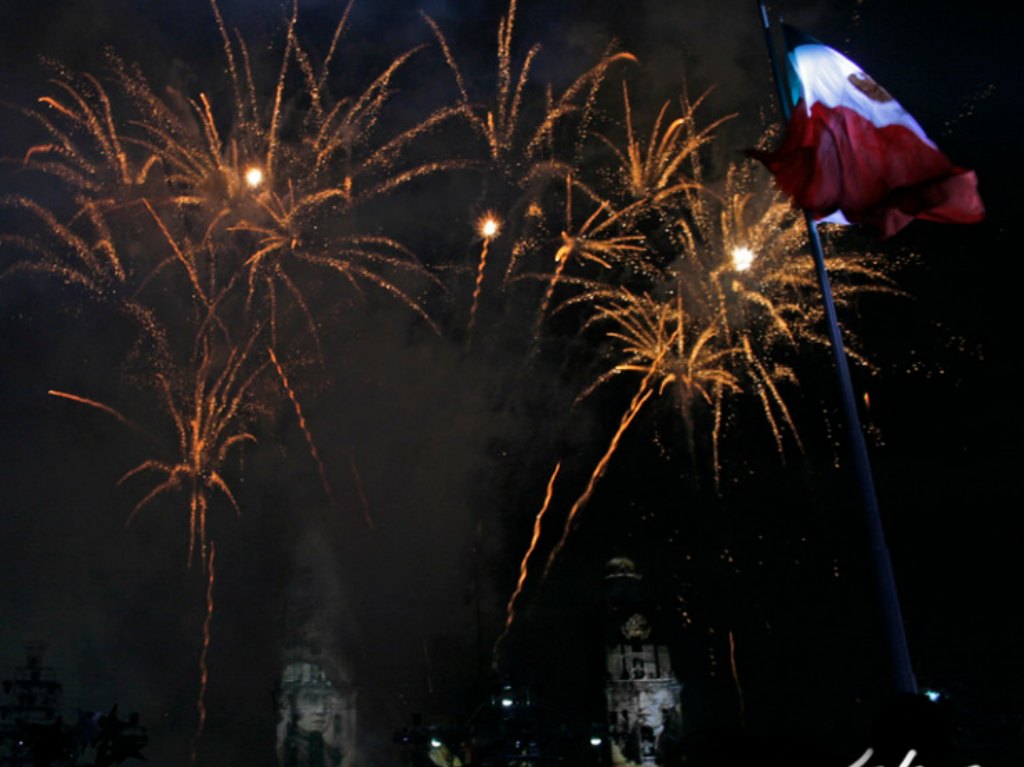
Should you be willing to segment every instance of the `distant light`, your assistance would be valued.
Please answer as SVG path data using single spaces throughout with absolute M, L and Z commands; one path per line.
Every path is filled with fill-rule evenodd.
M 441 741 L 436 738 L 432 738 L 430 742 L 431 747 L 436 749 L 441 747 L 443 745 Z
M 738 247 L 733 249 L 732 254 L 732 260 L 734 269 L 738 271 L 745 271 L 750 268 L 755 256 L 754 252 L 750 248 L 744 247 Z
M 602 745 L 602 739 L 598 736 L 592 736 L 589 741 L 591 746 L 596 747 Z
M 923 692 L 924 696 L 928 698 L 931 702 L 935 702 L 939 701 L 942 696 L 940 692 L 933 690 L 928 689 Z
M 257 166 L 250 166 L 245 172 L 244 178 L 246 183 L 251 189 L 255 189 L 261 186 L 264 180 L 264 174 L 261 168 Z
M 508 697 L 501 698 L 501 705 L 506 708 L 512 707 L 514 704 L 514 700 Z

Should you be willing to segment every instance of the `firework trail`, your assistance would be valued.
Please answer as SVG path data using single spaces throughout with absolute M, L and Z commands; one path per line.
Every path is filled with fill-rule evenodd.
M 548 482 L 542 506 L 535 519 L 531 540 L 527 550 L 521 562 L 519 576 L 515 589 L 506 606 L 506 622 L 503 630 L 493 645 L 492 654 L 492 668 L 497 672 L 499 661 L 499 648 L 510 632 L 516 616 L 515 606 L 524 588 L 528 573 L 528 563 L 538 543 L 542 528 L 542 520 L 552 500 L 554 484 L 561 467 L 561 461 L 556 466 Z
M 604 454 L 595 466 L 584 491 L 573 504 L 567 517 L 561 537 L 548 556 L 541 578 L 542 583 L 546 580 L 558 556 L 564 548 L 576 521 L 576 517 L 589 501 L 595 490 L 598 482 L 605 472 L 610 461 L 617 449 L 622 436 L 653 393 L 650 383 L 654 372 L 653 365 L 650 373 L 643 379 L 627 410 L 621 419 L 619 425 Z
M 311 455 L 316 463 L 323 488 L 333 508 L 337 508 L 332 490 L 327 477 L 325 468 L 305 418 L 300 404 L 294 390 L 290 384 L 285 372 L 272 348 L 268 347 L 268 355 L 278 375 L 283 387 L 293 406 L 298 419 L 299 426 L 302 431 Z
M 467 347 L 471 344 L 487 262 L 488 251 L 490 243 L 500 231 L 500 226 L 497 218 L 487 213 L 480 221 L 478 225 L 478 231 L 483 240 L 472 298 L 468 329 Z
M 736 663 L 735 648 L 735 639 L 732 630 L 728 630 L 730 665 L 732 677 L 737 694 L 738 702 L 740 723 L 741 727 L 745 727 L 745 704 L 743 692 L 740 682 Z
M 357 464 L 354 450 L 350 447 L 347 451 L 349 464 L 361 508 L 363 512 L 363 516 L 368 528 L 373 529 L 374 525 L 373 519 L 370 513 L 370 505 Z
M 111 407 L 102 403 L 80 396 L 56 390 L 48 390 L 47 395 L 65 399 L 95 408 L 112 416 L 118 421 L 128 427 L 141 432 L 141 428 L 118 411 Z
M 209 556 L 207 560 L 207 571 L 206 610 L 202 633 L 202 645 L 199 662 L 200 686 L 197 701 L 198 723 L 192 746 L 191 760 L 194 765 L 197 760 L 198 743 L 204 730 L 207 714 L 205 700 L 208 683 L 208 655 L 211 638 L 211 627 L 214 610 L 213 590 L 215 581 L 215 544 L 211 541 Z

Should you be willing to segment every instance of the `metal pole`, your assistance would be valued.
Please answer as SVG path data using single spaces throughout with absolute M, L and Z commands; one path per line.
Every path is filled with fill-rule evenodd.
M 817 226 L 809 212 L 804 211 L 813 258 L 825 309 L 827 330 L 839 382 L 842 407 L 846 422 L 851 455 L 860 491 L 862 510 L 867 528 L 870 559 L 882 607 L 884 626 L 896 692 L 917 694 L 917 687 L 911 664 L 890 556 L 885 540 L 867 447 L 857 408 L 849 367 L 835 308 L 832 291 Z M 770 22 L 763 0 L 757 0 L 783 115 L 787 121 L 791 110 L 771 34 Z

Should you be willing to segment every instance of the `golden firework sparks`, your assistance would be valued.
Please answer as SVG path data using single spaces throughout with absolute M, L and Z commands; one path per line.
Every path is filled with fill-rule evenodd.
M 697 129 L 696 112 L 707 94 L 703 95 L 691 104 L 683 99 L 684 114 L 666 124 L 669 106 L 668 101 L 663 105 L 654 123 L 646 147 L 637 137 L 633 123 L 633 111 L 627 85 L 623 82 L 623 95 L 626 135 L 625 147 L 621 148 L 605 136 L 600 136 L 616 158 L 620 187 L 633 203 L 623 211 L 635 216 L 648 207 L 658 208 L 689 191 L 700 189 L 699 179 L 685 175 L 698 155 L 699 150 L 713 139 L 713 131 L 734 115 L 719 118 L 703 128 Z
M 183 489 L 189 497 L 188 562 L 190 566 L 197 546 L 201 556 L 205 558 L 207 539 L 207 515 L 211 493 L 215 491 L 225 498 L 239 515 L 240 506 L 220 471 L 232 448 L 246 441 L 257 441 L 252 434 L 238 427 L 242 412 L 256 379 L 265 368 L 266 363 L 250 365 L 249 360 L 255 333 L 245 347 L 230 349 L 218 374 L 209 341 L 203 341 L 191 385 L 183 390 L 176 390 L 164 374 L 157 374 L 157 381 L 163 395 L 164 403 L 177 431 L 179 455 L 175 463 L 149 458 L 126 473 L 119 483 L 145 472 L 157 472 L 166 478 L 150 490 L 134 507 L 127 520 L 129 524 L 141 510 L 162 494 Z
M 585 139 L 596 93 L 611 66 L 622 61 L 636 62 L 634 55 L 624 52 L 610 53 L 579 77 L 557 98 L 550 94 L 545 112 L 531 127 L 523 124 L 523 105 L 532 66 L 541 49 L 539 45 L 530 46 L 516 75 L 513 48 L 517 0 L 510 0 L 506 14 L 500 19 L 497 38 L 497 87 L 490 105 L 481 109 L 474 107 L 460 69 L 444 35 L 434 20 L 423 14 L 436 38 L 449 68 L 452 72 L 460 96 L 459 113 L 486 142 L 492 166 L 510 178 L 521 179 L 549 144 L 555 126 L 570 114 L 582 112 L 581 129 L 577 139 L 580 143 Z
M 156 354 L 135 350 L 136 361 L 156 362 L 141 375 L 155 386 L 178 441 L 172 458 L 147 458 L 120 480 L 151 473 L 157 477 L 129 514 L 128 522 L 162 495 L 180 492 L 188 499 L 188 563 L 198 548 L 206 567 L 207 589 L 195 749 L 205 724 L 215 556 L 207 516 L 217 496 L 241 512 L 224 467 L 235 446 L 254 441 L 253 415 L 291 403 L 328 497 L 333 493 L 296 392 L 298 368 L 282 364 L 274 351 L 312 342 L 321 361 L 321 328 L 338 316 L 332 286 L 321 289 L 320 273 L 339 275 L 344 288 L 384 290 L 440 332 L 430 315 L 434 275 L 377 213 L 407 209 L 388 200 L 391 193 L 412 194 L 418 181 L 455 168 L 488 172 L 486 197 L 506 218 L 479 221 L 480 249 L 472 295 L 467 346 L 479 321 L 486 270 L 507 254 L 503 290 L 514 276 L 536 279 L 540 311 L 522 321 L 538 338 L 546 317 L 571 307 L 581 310 L 584 335 L 600 328 L 602 350 L 613 358 L 581 396 L 624 373 L 642 380 L 570 512 L 542 573 L 547 576 L 634 421 L 653 399 L 671 394 L 693 448 L 699 427 L 709 424 L 716 476 L 724 409 L 742 394 L 759 406 L 779 449 L 799 437 L 785 397 L 797 374 L 792 355 L 809 345 L 824 344 L 812 265 L 797 254 L 804 244 L 799 222 L 782 199 L 765 192 L 746 165 L 731 169 L 721 194 L 710 193 L 701 179 L 700 155 L 725 117 L 700 128 L 694 104 L 684 96 L 678 118 L 666 102 L 642 137 L 627 87 L 623 83 L 619 143 L 600 134 L 598 94 L 612 65 L 636 59 L 611 50 L 562 92 L 532 88 L 538 45 L 517 57 L 514 47 L 517 1 L 511 0 L 498 28 L 496 89 L 489 97 L 472 97 L 446 40 L 435 22 L 427 18 L 457 89 L 452 101 L 411 124 L 390 108 L 419 49 L 405 52 L 341 98 L 330 75 L 353 3 L 349 2 L 322 58 L 300 40 L 296 0 L 279 40 L 263 49 L 274 53 L 270 82 L 259 84 L 247 44 L 223 19 L 216 0 L 209 0 L 224 49 L 228 87 L 208 82 L 189 94 L 150 85 L 140 69 L 109 55 L 111 79 L 57 70 L 48 93 L 26 112 L 45 135 L 20 157 L 21 167 L 45 174 L 68 199 L 64 207 L 15 195 L 0 200 L 40 236 L 0 235 L 1 244 L 27 255 L 5 271 L 42 271 L 84 288 L 92 299 L 116 302 L 158 342 Z M 864 291 L 895 292 L 884 265 L 869 254 L 841 253 L 831 259 L 840 309 Z M 493 659 L 514 623 L 560 465 L 551 474 Z M 449 128 L 474 134 L 477 161 L 440 156 L 427 134 Z M 132 425 L 120 412 L 94 400 L 52 389 L 50 395 L 92 407 Z M 353 452 L 348 461 L 368 526 L 373 526 Z M 271 364 L 282 387 L 262 377 Z M 307 360 L 305 346 L 287 358 Z M 229 103 L 217 103 L 213 95 L 226 91 Z
M 786 433 L 802 448 L 799 432 L 784 396 L 784 386 L 798 383 L 791 359 L 804 348 L 828 346 L 813 263 L 806 255 L 806 232 L 801 216 L 770 186 L 766 177 L 752 162 L 730 166 L 721 196 L 704 189 L 687 194 L 688 214 L 676 221 L 682 256 L 671 266 L 680 292 L 686 295 L 688 311 L 703 322 L 716 324 L 722 343 L 736 351 L 728 361 L 735 382 L 756 397 L 780 455 L 784 450 Z M 834 277 L 836 306 L 846 308 L 854 296 L 872 293 L 899 293 L 887 271 L 887 264 L 874 254 L 837 247 L 827 260 Z M 712 431 L 713 463 L 717 481 L 723 396 L 729 393 L 728 387 L 713 390 L 715 416 Z M 849 355 L 864 365 L 868 361 L 857 352 L 854 338 Z
M 647 252 L 644 237 L 638 234 L 617 234 L 617 225 L 622 223 L 619 213 L 613 212 L 609 203 L 599 198 L 586 186 L 574 181 L 572 174 L 566 174 L 565 207 L 566 211 L 565 228 L 561 234 L 561 245 L 554 254 L 555 267 L 550 276 L 534 325 L 534 337 L 539 336 L 541 326 L 550 306 L 555 290 L 571 260 L 594 263 L 607 271 L 614 265 L 628 264 L 639 272 L 651 271 L 644 257 Z M 578 227 L 573 220 L 573 187 L 580 188 L 597 206 Z
M 273 193 L 257 201 L 262 217 L 243 218 L 228 228 L 231 232 L 248 234 L 257 238 L 255 248 L 242 265 L 246 280 L 246 305 L 251 306 L 259 288 L 268 284 L 267 300 L 270 304 L 272 328 L 276 330 L 277 314 L 272 283 L 280 283 L 298 306 L 311 336 L 319 347 L 317 324 L 305 295 L 292 275 L 296 267 L 306 265 L 328 270 L 340 276 L 356 291 L 369 284 L 395 298 L 418 315 L 438 333 L 438 328 L 423 306 L 401 284 L 400 276 L 410 276 L 430 283 L 437 281 L 410 250 L 392 238 L 383 235 L 345 234 L 325 238 L 318 235 L 319 223 L 325 213 L 319 209 L 341 193 L 329 188 L 306 198 L 297 198 L 292 192 L 284 199 Z

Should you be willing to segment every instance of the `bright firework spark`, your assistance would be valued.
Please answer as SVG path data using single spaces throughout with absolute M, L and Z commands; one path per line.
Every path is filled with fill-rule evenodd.
M 256 166 L 250 166 L 245 172 L 245 181 L 248 187 L 252 189 L 257 189 L 261 187 L 264 181 L 264 175 L 262 169 Z
M 643 382 L 587 488 L 570 511 L 561 538 L 549 556 L 543 578 L 566 543 L 580 509 L 587 502 L 624 429 L 653 391 L 673 390 L 693 456 L 698 432 L 697 407 L 709 412 L 713 470 L 719 483 L 719 439 L 727 395 L 751 394 L 759 402 L 780 453 L 783 449 L 782 428 L 787 428 L 800 445 L 793 419 L 780 386 L 797 381 L 793 369 L 784 362 L 784 353 L 822 342 L 812 262 L 798 259 L 806 239 L 798 217 L 775 193 L 759 194 L 749 166 L 732 168 L 727 179 L 725 196 L 719 198 L 702 188 L 696 158 L 692 156 L 695 184 L 664 185 L 665 196 L 649 190 L 646 198 L 660 204 L 662 217 L 677 216 L 682 256 L 669 270 L 670 279 L 656 280 L 648 293 L 613 285 L 590 286 L 561 305 L 588 305 L 592 311 L 585 327 L 606 326 L 606 337 L 615 348 L 617 361 L 580 396 L 585 396 L 613 377 L 632 372 L 644 374 Z M 835 258 L 840 304 L 862 292 L 897 292 L 875 256 L 843 253 Z M 637 179 L 651 179 L 632 135 L 629 144 Z M 698 136 L 691 112 L 678 129 L 681 135 Z M 652 138 L 651 157 L 659 143 Z M 671 145 L 663 136 L 662 147 Z
M 751 266 L 755 258 L 755 254 L 749 247 L 737 247 L 732 250 L 732 263 L 734 268 L 740 272 L 748 270 Z
M 500 231 L 500 221 L 492 214 L 486 214 L 478 223 L 478 231 L 481 237 L 485 240 L 493 239 Z

